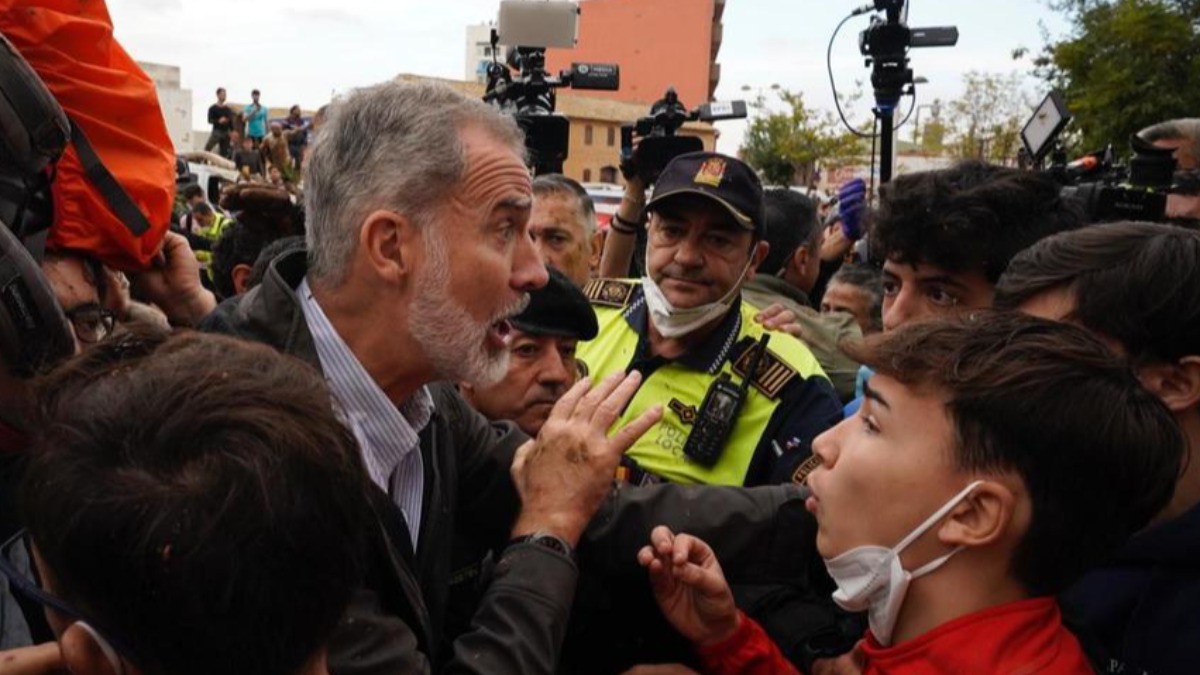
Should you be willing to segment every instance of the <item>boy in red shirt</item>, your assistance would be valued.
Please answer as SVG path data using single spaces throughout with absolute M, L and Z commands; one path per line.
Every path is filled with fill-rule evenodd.
M 871 673 L 1035 673 L 1055 675 L 1093 672 L 1076 638 L 1063 626 L 1054 595 L 1113 552 L 1167 503 L 1180 468 L 1185 443 L 1169 412 L 1101 342 L 1077 327 L 1011 314 L 985 314 L 971 319 L 917 323 L 869 340 L 850 354 L 875 370 L 859 413 L 816 439 L 813 451 L 823 462 L 807 479 L 813 494 L 806 505 L 818 522 L 817 546 L 838 588 L 833 599 L 849 611 L 867 611 L 870 629 L 858 648 L 840 664 Z M 649 570 L 660 607 L 675 628 L 694 643 L 708 674 L 796 673 L 759 627 L 737 610 L 713 551 L 703 541 L 659 527 L 638 558 Z

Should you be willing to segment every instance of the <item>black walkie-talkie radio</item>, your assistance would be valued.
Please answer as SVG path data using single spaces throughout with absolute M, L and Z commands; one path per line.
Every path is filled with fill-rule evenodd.
M 711 384 L 699 409 L 694 424 L 683 449 L 686 456 L 700 464 L 711 467 L 717 462 L 723 452 L 764 354 L 770 338 L 769 334 L 764 334 L 757 344 L 749 347 L 756 350 L 750 360 L 749 366 L 740 386 L 734 385 L 728 373 L 723 374 Z

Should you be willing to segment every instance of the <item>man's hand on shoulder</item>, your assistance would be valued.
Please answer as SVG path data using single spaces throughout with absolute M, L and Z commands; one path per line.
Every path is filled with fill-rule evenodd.
M 609 436 L 608 432 L 640 385 L 642 376 L 635 372 L 628 375 L 614 373 L 592 389 L 589 378 L 582 379 L 558 401 L 536 439 L 529 441 L 519 449 L 512 467 L 512 476 L 522 502 L 522 509 L 513 531 L 513 537 L 543 532 L 559 536 L 574 547 L 594 514 L 610 490 L 620 458 L 662 415 L 661 406 L 656 406 Z

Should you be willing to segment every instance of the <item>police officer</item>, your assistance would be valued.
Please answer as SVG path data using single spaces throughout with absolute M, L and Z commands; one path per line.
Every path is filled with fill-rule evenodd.
M 741 289 L 765 257 L 763 192 L 756 174 L 740 160 L 714 153 L 700 152 L 680 156 L 667 165 L 657 181 L 654 197 L 648 204 L 647 276 L 639 280 L 595 279 L 584 288 L 599 318 L 599 336 L 579 349 L 580 357 L 597 379 L 617 370 L 639 370 L 646 380 L 621 417 L 629 420 L 657 403 L 665 407 L 663 419 L 629 450 L 620 477 L 637 484 L 667 481 L 689 484 L 754 485 L 804 479 L 812 438 L 842 419 L 836 394 L 812 353 L 801 342 L 783 333 L 767 333 L 753 321 L 755 310 L 741 303 Z
M 549 277 L 547 285 L 530 293 L 530 303 L 522 313 L 511 320 L 513 330 L 509 347 L 510 356 L 508 371 L 501 381 L 486 387 L 464 383 L 458 385 L 463 397 L 477 410 L 491 420 L 511 420 L 528 435 L 536 437 L 554 404 L 587 371 L 576 358 L 577 342 L 594 338 L 597 332 L 596 317 L 582 291 L 560 271 L 548 267 Z

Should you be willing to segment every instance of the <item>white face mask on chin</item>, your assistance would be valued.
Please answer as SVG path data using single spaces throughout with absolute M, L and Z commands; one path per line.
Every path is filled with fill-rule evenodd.
M 855 612 L 867 610 L 870 629 L 876 640 L 885 647 L 891 644 L 893 631 L 909 585 L 912 580 L 932 573 L 962 549 L 957 548 L 917 569 L 910 572 L 903 569 L 899 554 L 943 518 L 984 481 L 975 481 L 950 500 L 891 549 L 880 546 L 862 546 L 851 549 L 825 562 L 828 571 L 838 588 L 833 595 L 834 601 L 845 610 Z
M 719 300 L 692 308 L 677 308 L 669 302 L 658 285 L 649 275 L 648 252 L 646 264 L 647 275 L 642 277 L 642 286 L 650 319 L 660 334 L 665 338 L 672 339 L 687 335 L 724 315 L 729 309 L 740 292 L 741 286 L 740 280 L 744 277 L 753 261 L 752 254 L 738 277 L 738 282 L 723 296 Z

